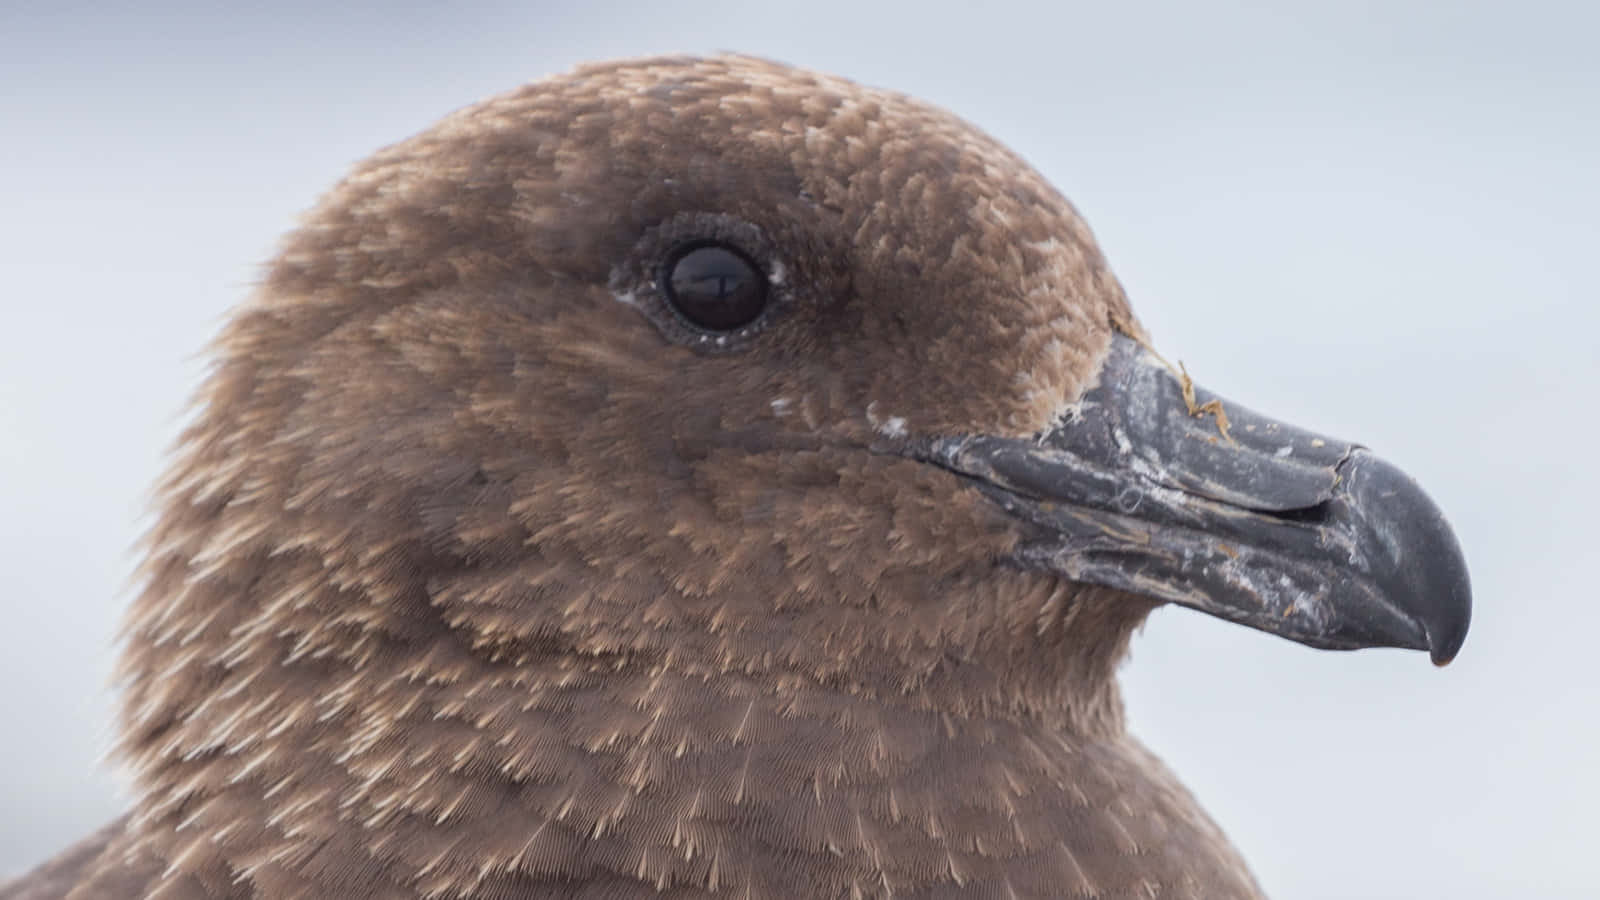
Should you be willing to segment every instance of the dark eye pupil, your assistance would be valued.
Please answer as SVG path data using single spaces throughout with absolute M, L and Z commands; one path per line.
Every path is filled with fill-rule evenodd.
M 750 260 L 736 251 L 720 245 L 698 245 L 682 250 L 669 262 L 666 281 L 668 298 L 680 314 L 691 323 L 706 330 L 723 331 L 732 330 L 753 322 L 766 307 L 767 281 Z

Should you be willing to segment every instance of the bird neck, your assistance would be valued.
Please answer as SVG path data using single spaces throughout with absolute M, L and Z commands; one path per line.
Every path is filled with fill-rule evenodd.
M 1003 823 L 1018 815 L 1042 832 L 1083 806 L 1086 789 L 1110 804 L 1141 776 L 1129 771 L 1114 670 L 1149 603 L 1113 592 L 991 570 L 930 590 L 882 581 L 876 591 L 831 600 L 740 591 L 696 597 L 652 593 L 656 579 L 619 577 L 602 592 L 536 592 L 562 582 L 410 553 L 377 556 L 350 544 L 349 559 L 295 546 L 250 551 L 249 534 L 195 538 L 231 542 L 230 565 L 195 573 L 205 558 L 176 537 L 156 560 L 130 629 L 123 750 L 137 771 L 141 795 L 135 819 L 150 853 L 198 878 L 252 885 L 265 896 L 335 896 L 355 876 L 432 896 L 506 896 L 587 872 L 655 885 L 729 886 L 788 875 L 825 881 L 751 889 L 752 896 L 830 896 L 866 877 L 904 881 L 952 845 L 1021 853 L 1031 838 Z M 366 860 L 354 876 L 319 860 Z
M 715 892 L 741 887 L 750 896 L 839 896 L 852 883 L 882 889 L 924 881 L 995 877 L 1000 860 L 1041 853 L 1036 836 L 1057 833 L 1072 810 L 1112 810 L 1128 791 L 1145 791 L 1122 734 L 1084 735 L 1034 716 L 949 714 L 903 702 L 842 692 L 805 679 L 753 677 L 565 658 L 490 677 L 416 681 L 376 660 L 370 671 L 333 680 L 303 715 L 240 754 L 225 750 L 171 760 L 143 809 L 144 822 L 163 822 L 151 847 L 170 862 L 215 870 L 270 895 L 334 896 L 351 874 L 318 866 L 318 859 L 366 860 L 366 879 L 433 896 L 504 896 L 578 876 L 615 879 L 641 896 L 673 884 Z

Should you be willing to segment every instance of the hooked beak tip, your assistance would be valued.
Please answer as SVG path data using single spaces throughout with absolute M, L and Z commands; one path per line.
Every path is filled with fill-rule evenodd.
M 1471 585 L 1464 556 L 1441 511 L 1413 479 L 1394 466 L 1363 449 L 1357 449 L 1341 469 L 1343 491 L 1353 525 L 1369 536 L 1362 544 L 1372 549 L 1374 576 L 1423 631 L 1432 663 L 1442 667 L 1453 660 L 1463 645 L 1471 620 Z

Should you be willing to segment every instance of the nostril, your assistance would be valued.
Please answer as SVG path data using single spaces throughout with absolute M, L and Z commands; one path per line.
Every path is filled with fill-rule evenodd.
M 1300 524 L 1319 525 L 1325 525 L 1331 520 L 1332 514 L 1331 503 L 1326 501 L 1309 506 L 1293 509 L 1281 510 L 1270 513 L 1272 517 L 1285 522 Z

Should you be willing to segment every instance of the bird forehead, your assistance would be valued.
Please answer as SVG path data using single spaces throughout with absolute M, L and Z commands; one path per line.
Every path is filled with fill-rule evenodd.
M 1003 243 L 1055 251 L 1074 245 L 1092 249 L 1094 239 L 1072 206 L 1024 161 L 977 128 L 950 113 L 903 95 L 759 59 L 726 56 L 709 58 L 667 58 L 590 66 L 532 84 L 449 117 L 435 129 L 435 136 L 518 158 L 512 165 L 525 207 L 597 203 L 614 191 L 647 192 L 632 208 L 651 212 L 650 195 L 665 191 L 681 202 L 690 199 L 771 209 L 775 194 L 798 195 L 841 217 L 863 246 L 917 245 L 948 253 L 959 235 L 998 255 Z M 533 137 L 520 154 L 503 154 L 506 137 Z

